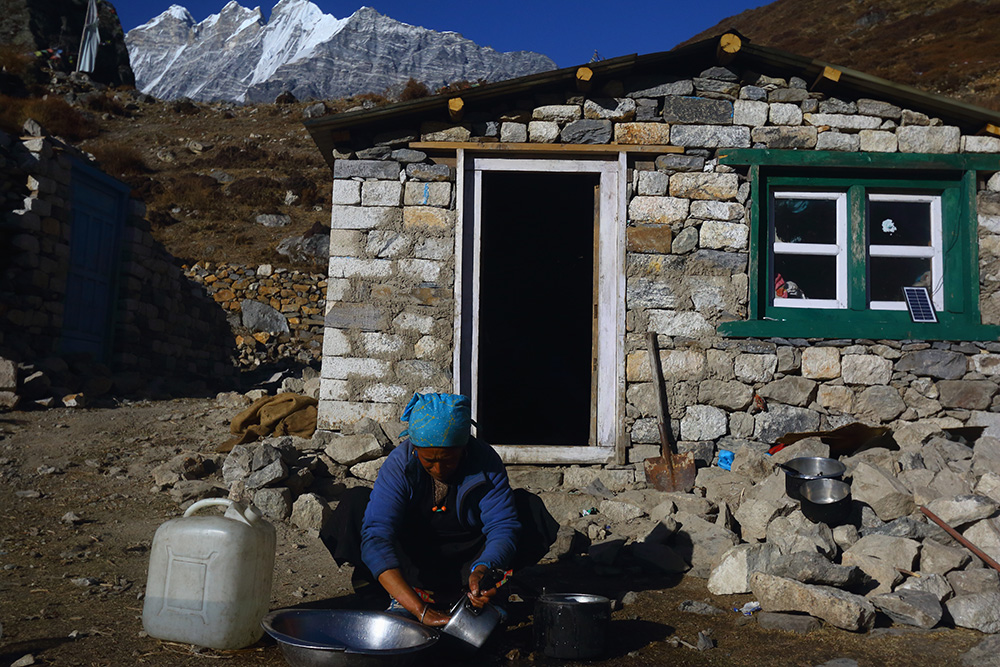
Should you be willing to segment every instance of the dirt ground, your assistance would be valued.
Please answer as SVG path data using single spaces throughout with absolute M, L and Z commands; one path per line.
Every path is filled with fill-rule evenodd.
M 248 649 L 224 652 L 164 642 L 146 636 L 140 623 L 150 544 L 156 527 L 182 513 L 166 493 L 152 490 L 151 468 L 183 450 L 210 453 L 225 438 L 235 410 L 221 408 L 211 399 L 184 399 L 81 410 L 66 409 L 0 414 L 0 667 L 6 667 L 30 653 L 39 665 L 285 665 L 280 649 L 266 637 Z M 653 578 L 637 568 L 593 568 L 581 560 L 538 566 L 519 574 L 524 602 L 510 603 L 512 626 L 474 657 L 458 655 L 439 644 L 421 665 L 570 664 L 533 653 L 530 589 L 599 593 L 618 599 L 629 590 L 637 592 L 636 601 L 615 610 L 609 632 L 608 658 L 591 664 L 624 665 L 818 665 L 837 658 L 851 658 L 861 665 L 959 665 L 961 655 L 984 639 L 980 633 L 953 629 L 930 631 L 882 627 L 865 636 L 826 627 L 807 635 L 761 629 L 755 621 L 731 610 L 752 599 L 750 595 L 718 597 L 708 594 L 704 580 L 688 577 L 675 582 Z M 277 560 L 271 608 L 299 606 L 350 608 L 359 604 L 351 593 L 348 568 L 338 569 L 319 541 L 288 524 L 278 525 Z M 685 600 L 705 601 L 726 612 L 705 617 L 677 610 Z M 694 645 L 701 630 L 710 630 L 718 646 L 701 652 L 668 641 L 675 636 Z M 74 523 L 63 520 L 70 511 L 80 519 Z

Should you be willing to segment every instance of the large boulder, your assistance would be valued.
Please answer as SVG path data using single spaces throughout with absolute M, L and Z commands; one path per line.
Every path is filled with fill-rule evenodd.
M 821 619 L 841 629 L 852 631 L 867 631 L 872 628 L 875 618 L 875 609 L 871 602 L 860 596 L 832 587 L 803 584 L 793 580 L 758 572 L 751 575 L 751 590 L 764 611 L 788 612 L 803 612 Z

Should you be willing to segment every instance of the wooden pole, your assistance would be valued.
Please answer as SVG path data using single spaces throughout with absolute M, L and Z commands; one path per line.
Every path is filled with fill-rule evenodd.
M 924 506 L 920 506 L 919 510 L 940 527 L 946 531 L 949 535 L 964 546 L 984 562 L 988 566 L 1000 572 L 1000 565 L 984 552 L 974 545 L 968 540 L 936 515 Z
M 716 52 L 716 60 L 719 65 L 726 65 L 733 61 L 742 47 L 742 39 L 737 35 L 733 33 L 725 33 L 720 37 Z
M 592 69 L 586 66 L 582 66 L 577 69 L 575 76 L 577 90 L 581 92 L 585 92 L 589 90 L 591 86 L 591 81 L 594 73 Z
M 455 122 L 460 122 L 464 114 L 464 100 L 460 97 L 456 97 L 448 100 L 448 110 L 450 119 Z

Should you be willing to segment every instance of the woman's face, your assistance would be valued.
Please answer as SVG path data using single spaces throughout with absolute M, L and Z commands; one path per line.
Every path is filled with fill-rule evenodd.
M 425 471 L 435 479 L 445 483 L 454 474 L 462 460 L 465 451 L 465 447 L 451 447 L 447 448 L 431 447 L 414 448 L 418 458 Z

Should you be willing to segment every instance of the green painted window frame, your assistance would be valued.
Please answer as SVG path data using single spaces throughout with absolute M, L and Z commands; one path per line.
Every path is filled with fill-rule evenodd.
M 721 323 L 717 330 L 723 336 L 750 337 L 954 340 L 1000 340 L 1000 326 L 982 325 L 979 308 L 979 271 L 976 198 L 976 171 L 985 156 L 971 162 L 958 159 L 966 156 L 914 155 L 870 156 L 814 151 L 739 150 L 720 156 L 720 163 L 733 165 L 748 164 L 751 187 L 750 219 L 748 320 Z M 907 311 L 868 309 L 866 275 L 865 193 L 868 189 L 895 192 L 921 192 L 941 195 L 943 248 L 944 310 L 938 312 L 938 323 L 913 323 Z M 848 305 L 847 309 L 791 308 L 770 305 L 769 266 L 769 204 L 773 189 L 846 189 L 848 196 Z M 1000 158 L 989 156 L 996 163 Z

